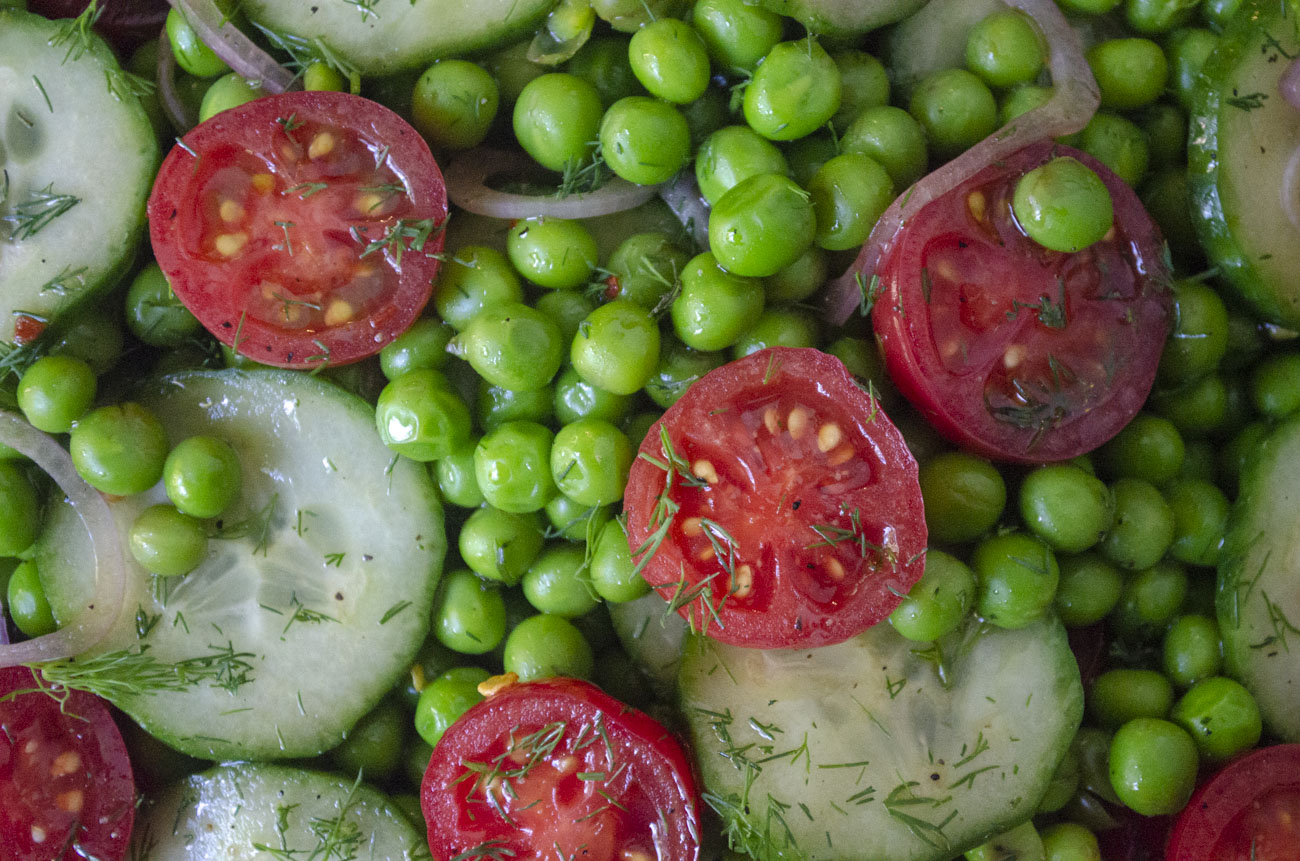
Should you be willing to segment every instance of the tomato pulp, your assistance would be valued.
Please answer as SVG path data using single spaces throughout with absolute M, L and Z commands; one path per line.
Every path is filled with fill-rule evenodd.
M 927 536 L 915 462 L 899 432 L 838 359 L 812 349 L 770 348 L 715 369 L 695 383 L 651 429 L 630 472 L 625 498 L 629 544 L 643 565 L 643 576 L 696 628 L 721 641 L 761 648 L 812 647 L 844 641 L 887 616 L 922 574 Z
M 223 344 L 260 363 L 299 369 L 349 363 L 374 354 L 415 321 L 431 294 L 448 210 L 441 173 L 421 136 L 396 114 L 369 100 L 337 92 L 296 92 L 263 98 L 223 112 L 189 132 L 163 162 L 149 204 L 150 234 L 155 254 L 176 295 Z
M 699 855 L 699 804 L 689 762 L 679 743 L 656 721 L 608 696 L 589 683 L 573 679 L 555 678 L 509 685 L 471 708 L 447 730 L 434 750 L 422 786 L 422 806 L 435 859 L 530 857 L 654 859 L 658 861 L 694 861 Z
M 1167 861 L 1282 861 L 1295 858 L 1300 842 L 1300 744 L 1285 744 L 1258 749 L 1228 764 L 1197 791 L 1179 817 L 1168 846 Z
M 38 689 L 31 670 L 20 667 L 0 669 L 0 856 L 10 861 L 71 861 L 78 859 L 117 861 L 125 856 L 134 819 L 135 791 L 131 766 L 123 740 L 103 701 L 87 693 L 69 691 L 63 704 L 51 694 Z
M 883 259 L 872 315 L 891 379 L 939 431 L 954 442 L 993 459 L 1029 463 L 1065 460 L 1092 450 L 1116 434 L 1137 413 L 1150 391 L 1171 319 L 1172 296 L 1158 231 L 1129 186 L 1090 156 L 1064 146 L 1042 142 L 990 166 L 908 218 Z M 1010 205 L 1019 177 L 1060 154 L 1082 161 L 1101 177 L 1112 197 L 1115 225 L 1105 238 L 1075 253 L 1052 252 L 1029 239 L 1016 223 Z

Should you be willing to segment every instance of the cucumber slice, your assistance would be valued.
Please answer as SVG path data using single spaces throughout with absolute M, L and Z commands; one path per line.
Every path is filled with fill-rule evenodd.
M 91 684 L 183 661 L 206 661 L 210 665 L 180 691 L 111 688 L 103 692 L 152 734 L 189 755 L 211 759 L 282 758 L 314 755 L 337 744 L 355 722 L 377 704 L 407 669 L 426 634 L 445 547 L 441 507 L 429 474 L 420 464 L 393 456 L 375 434 L 373 411 L 365 402 L 324 381 L 294 372 L 225 370 L 179 373 L 142 386 L 138 399 L 158 414 L 172 443 L 201 432 L 227 439 L 240 453 L 243 470 L 242 496 L 221 521 L 227 537 L 210 540 L 207 560 L 183 578 L 157 579 L 130 561 L 125 612 L 95 652 L 57 669 Z M 70 507 L 58 507 L 36 548 L 36 562 L 57 619 L 68 619 L 93 593 L 87 534 Z M 124 537 L 139 510 L 164 498 L 159 489 L 111 503 Z M 120 666 L 104 668 L 110 657 L 124 658 Z
M 882 623 L 846 643 L 808 651 L 758 651 L 693 639 L 679 676 L 679 691 L 709 803 L 720 813 L 734 848 L 762 861 L 797 858 L 854 861 L 947 859 L 1031 817 L 1081 720 L 1084 694 L 1062 624 L 1052 618 L 1013 632 L 973 623 L 939 643 L 938 652 L 906 640 Z
M 314 0 L 308 5 L 299 0 L 244 0 L 240 7 L 249 19 L 276 32 L 319 41 L 338 57 L 357 68 L 363 75 L 387 75 L 407 70 L 421 70 L 438 59 L 498 47 L 533 34 L 557 0 L 338 0 Z
M 1256 449 L 1241 478 L 1239 495 L 1230 518 L 1219 568 L 1217 611 L 1228 674 L 1238 679 L 1255 697 L 1266 727 L 1286 741 L 1300 742 L 1300 622 L 1300 524 L 1295 516 L 1300 503 L 1300 418 L 1281 425 Z
M 607 604 L 615 633 L 628 656 L 646 675 L 656 697 L 665 701 L 672 700 L 683 652 L 683 646 L 688 636 L 688 624 L 679 614 L 669 609 L 668 602 L 655 591 L 633 601 Z
M 97 35 L 57 42 L 66 25 L 15 9 L 0 9 L 0 170 L 0 300 L 0 345 L 15 342 L 15 324 L 23 314 L 48 324 L 102 287 L 111 286 L 130 264 L 141 237 L 145 220 L 145 204 L 158 162 L 158 145 L 149 119 L 110 50 Z
M 320 773 L 274 765 L 242 764 L 219 767 L 188 777 L 162 791 L 134 826 L 131 857 L 158 861 L 284 859 L 390 859 L 394 861 L 412 861 L 430 858 L 425 838 L 387 798 L 367 786 Z
M 883 26 L 902 20 L 926 4 L 929 0 L 758 0 L 760 5 L 780 14 L 795 18 L 814 34 L 837 37 L 857 37 Z
M 1300 327 L 1300 173 L 1300 155 L 1300 114 L 1278 94 L 1278 81 L 1300 48 L 1294 19 L 1287 4 L 1268 0 L 1245 2 L 1205 65 L 1198 80 L 1189 131 L 1188 167 L 1194 217 L 1202 247 L 1227 281 L 1263 315 L 1280 324 Z

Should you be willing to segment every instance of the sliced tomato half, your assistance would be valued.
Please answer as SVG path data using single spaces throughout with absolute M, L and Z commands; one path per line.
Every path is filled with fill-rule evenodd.
M 915 459 L 872 395 L 862 389 L 838 359 L 812 349 L 770 348 L 720 367 L 699 379 L 649 431 L 630 473 L 625 499 L 629 543 L 646 579 L 695 628 L 723 642 L 760 648 L 811 647 L 844 641 L 886 617 L 922 574 L 927 537 Z
M 1300 851 L 1300 744 L 1284 744 L 1259 749 L 1229 763 L 1196 792 L 1177 820 L 1167 850 L 1166 861 L 1294 861 Z
M 1136 414 L 1149 393 L 1171 321 L 1172 296 L 1159 232 L 1131 189 L 1113 173 L 1087 154 L 1049 142 L 1032 146 L 985 169 L 908 218 L 881 265 L 872 319 L 892 380 L 938 430 L 957 444 L 994 459 L 1028 463 L 1064 460 L 1092 450 L 1116 434 Z M 1057 155 L 1069 155 L 1094 169 L 1111 192 L 1115 228 L 1102 240 L 1073 254 L 1051 251 L 1030 240 L 1017 225 L 1010 206 L 1018 178 Z
M 189 132 L 165 158 L 148 204 L 153 251 L 177 296 L 222 343 L 257 362 L 289 368 L 311 368 L 349 363 L 376 353 L 414 322 L 428 300 L 437 271 L 448 209 L 442 175 L 422 137 L 398 115 L 367 99 L 338 92 L 293 92 L 262 98 L 221 113 Z
M 651 859 L 658 861 L 694 861 L 699 855 L 699 801 L 689 762 L 680 744 L 662 725 L 581 680 L 557 678 L 509 685 L 471 708 L 446 731 L 435 748 L 422 784 L 421 800 L 434 859 L 475 858 Z
M 0 669 L 0 857 L 10 861 L 118 861 L 126 855 L 136 807 L 134 780 L 125 744 L 103 701 L 87 693 L 67 692 L 64 702 L 39 689 L 30 669 L 19 667 Z

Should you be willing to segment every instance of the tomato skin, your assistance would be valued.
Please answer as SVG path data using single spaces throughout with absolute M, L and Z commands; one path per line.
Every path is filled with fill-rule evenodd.
M 268 96 L 221 113 L 190 131 L 163 161 L 148 206 L 151 242 L 157 259 L 178 298 L 220 342 L 257 362 L 287 368 L 307 369 L 351 363 L 374 354 L 412 324 L 428 300 L 438 268 L 448 207 L 441 173 L 422 137 L 396 114 L 370 100 L 344 93 L 317 91 Z
M 695 383 L 648 431 L 630 473 L 624 500 L 629 545 L 636 559 L 641 548 L 655 548 L 641 573 L 697 629 L 722 642 L 758 648 L 807 648 L 842 642 L 886 617 L 921 576 L 927 539 L 916 463 L 899 432 L 838 359 L 811 348 L 769 348 L 715 369 Z M 662 525 L 667 461 L 662 434 L 666 434 L 681 465 L 666 496 L 678 508 L 663 540 L 654 538 Z M 705 478 L 680 477 L 687 470 Z
M 1296 858 L 1296 847 L 1300 845 L 1300 744 L 1291 743 L 1257 749 L 1229 763 L 1197 790 L 1177 820 L 1165 855 L 1166 861 L 1283 861 Z
M 681 745 L 663 726 L 584 681 L 563 677 L 507 685 L 470 709 L 447 730 L 433 751 L 420 794 L 432 857 L 444 859 L 481 854 L 485 857 L 545 857 L 558 849 L 565 858 L 633 857 L 619 852 L 639 852 L 662 861 L 695 861 L 699 858 L 700 803 L 690 763 Z M 491 777 L 482 772 L 495 761 L 526 774 Z M 488 845 L 500 850 L 500 855 L 471 851 Z M 495 788 L 495 805 L 488 805 L 485 789 Z M 477 771 L 465 768 L 466 761 L 478 764 Z
M 62 709 L 58 700 L 37 688 L 32 672 L 22 667 L 0 669 L 0 856 L 9 861 L 79 861 L 86 858 L 117 861 L 126 855 L 134 818 L 135 790 L 130 762 L 124 742 L 103 701 L 89 694 L 71 691 Z
M 1096 448 L 1114 435 L 1137 413 L 1150 391 L 1172 316 L 1172 295 L 1159 232 L 1130 188 L 1094 158 L 1067 147 L 1048 142 L 1033 145 L 983 171 L 907 218 L 879 265 L 880 291 L 871 316 L 892 380 L 939 432 L 957 444 L 992 459 L 1026 464 L 1065 460 Z M 1096 171 L 1110 191 L 1115 213 L 1114 235 L 1074 254 L 1049 251 L 1030 240 L 1016 225 L 1009 205 L 1018 177 L 1060 154 L 1072 156 Z

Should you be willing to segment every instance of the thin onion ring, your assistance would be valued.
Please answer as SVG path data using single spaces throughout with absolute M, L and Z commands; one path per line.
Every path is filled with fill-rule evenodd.
M 1052 99 L 1023 115 L 905 190 L 879 219 L 850 269 L 829 284 L 824 299 L 824 317 L 834 325 L 842 325 L 864 300 L 863 292 L 876 266 L 906 221 L 903 209 L 914 213 L 967 180 L 986 166 L 1012 154 L 1037 141 L 1067 135 L 1084 128 L 1099 106 L 1099 92 L 1077 35 L 1052 0 L 1004 0 L 1010 6 L 1019 8 L 1035 20 L 1048 43 L 1048 65 L 1054 89 Z
M 1296 110 L 1300 110 L 1300 58 L 1295 58 L 1290 61 L 1278 83 L 1279 94 Z
M 55 440 L 31 427 L 25 420 L 12 413 L 0 411 L 0 441 L 27 456 L 52 477 L 66 495 L 89 532 L 95 563 L 95 592 L 87 606 L 66 624 L 53 633 L 17 643 L 0 646 L 0 668 L 67 658 L 82 653 L 96 644 L 112 629 L 124 606 L 126 568 L 116 521 L 104 498 L 79 477 L 69 456 Z
M 186 132 L 197 123 L 197 117 L 191 115 L 175 88 L 175 78 L 177 67 L 168 37 L 164 32 L 159 38 L 159 45 L 156 77 L 159 95 L 166 117 L 176 131 L 180 133 Z
M 502 192 L 489 187 L 486 181 L 494 177 L 517 172 L 528 165 L 522 156 L 503 150 L 488 148 L 477 148 L 460 154 L 451 163 L 444 174 L 448 198 L 462 209 L 480 215 L 503 219 L 518 219 L 534 217 L 585 218 L 607 215 L 634 208 L 652 199 L 659 190 L 659 186 L 642 186 L 614 177 L 595 191 L 559 197 Z
M 267 93 L 278 94 L 294 88 L 298 77 L 279 63 L 230 22 L 213 0 L 168 0 L 171 6 L 180 11 L 202 41 L 235 72 L 247 80 L 257 82 Z
M 1291 223 L 1296 229 L 1300 231 L 1300 145 L 1291 153 L 1284 171 L 1282 184 L 1279 190 L 1282 207 Z
M 698 246 L 707 251 L 710 247 L 708 225 L 711 208 L 709 203 L 699 190 L 693 170 L 682 170 L 675 179 L 661 189 L 660 195 L 683 226 L 690 230 Z

